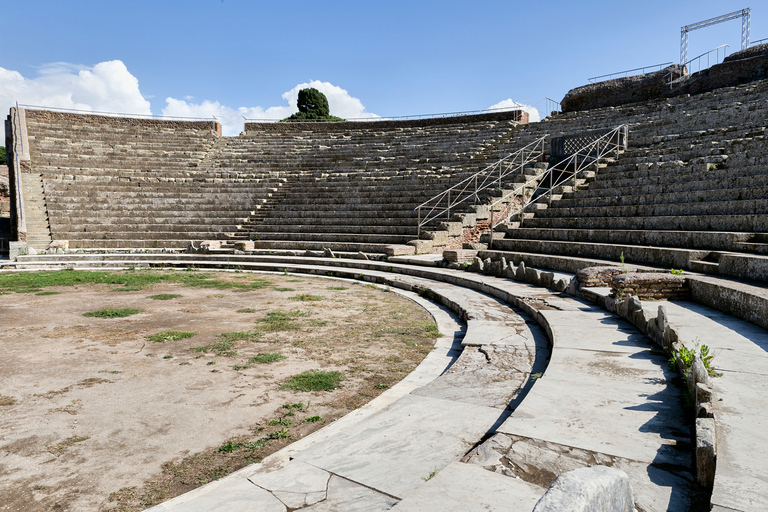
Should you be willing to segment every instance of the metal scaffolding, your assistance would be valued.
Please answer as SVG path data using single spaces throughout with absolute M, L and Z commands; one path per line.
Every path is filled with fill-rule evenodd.
M 680 60 L 681 65 L 687 63 L 688 45 L 688 32 L 698 29 L 703 28 L 742 17 L 741 50 L 749 47 L 750 22 L 751 14 L 751 8 L 744 9 L 681 27 L 681 37 Z

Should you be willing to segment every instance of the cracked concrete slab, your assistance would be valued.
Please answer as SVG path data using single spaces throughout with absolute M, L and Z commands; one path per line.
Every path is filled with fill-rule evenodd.
M 516 478 L 488 471 L 476 465 L 454 462 L 440 471 L 432 478 L 400 502 L 394 509 L 399 512 L 419 512 L 427 510 L 446 512 L 494 512 L 530 512 L 547 489 Z
M 309 447 L 296 455 L 297 459 L 322 468 L 333 473 L 395 497 L 402 498 L 424 483 L 421 477 L 426 477 L 435 468 L 440 469 L 464 455 L 475 442 L 483 436 L 499 417 L 500 413 L 498 409 L 410 394 L 397 401 L 387 408 L 349 428 L 342 434 Z M 418 442 L 408 442 L 409 438 Z
M 329 483 L 327 499 L 311 506 L 299 509 L 308 512 L 374 512 L 390 510 L 399 500 L 337 476 L 332 476 Z
M 271 493 L 289 509 L 295 509 L 305 507 L 326 499 L 327 490 L 331 474 L 308 464 L 293 460 L 285 466 L 275 471 L 270 472 L 253 474 L 247 479 L 253 484 Z
M 258 487 L 243 477 L 217 481 L 165 503 L 153 507 L 144 512 L 165 512 L 171 510 L 175 512 L 251 512 L 255 510 L 262 512 L 287 512 L 285 505 L 269 492 Z

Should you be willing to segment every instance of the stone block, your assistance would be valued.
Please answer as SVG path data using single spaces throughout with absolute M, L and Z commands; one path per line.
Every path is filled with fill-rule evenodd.
M 200 251 L 205 252 L 212 250 L 220 249 L 221 247 L 221 242 L 219 241 L 214 241 L 209 240 L 201 242 L 200 247 Z
M 389 245 L 383 248 L 384 253 L 390 256 L 401 256 L 414 255 L 416 250 L 414 246 L 408 245 L 395 244 Z
M 487 244 L 476 242 L 465 242 L 461 245 L 463 249 L 474 250 L 480 251 L 481 250 L 487 250 L 488 248 Z
M 635 505 L 632 487 L 628 475 L 620 470 L 599 465 L 586 468 L 580 468 L 560 474 L 534 508 L 532 512 L 635 512 Z
M 415 254 L 428 254 L 432 252 L 435 243 L 431 240 L 411 240 L 406 244 L 415 247 Z
M 60 249 L 63 251 L 65 251 L 69 249 L 69 241 L 67 240 L 54 240 L 49 244 L 48 249 L 53 249 L 55 250 Z
M 716 441 L 715 420 L 712 418 L 696 418 L 696 477 L 698 482 L 703 486 L 707 488 L 711 488 L 714 482 L 716 465 Z
M 525 264 L 522 260 L 518 265 L 517 270 L 515 275 L 515 279 L 519 281 L 525 281 L 526 269 Z
M 452 263 L 455 262 L 462 263 L 472 261 L 477 255 L 478 251 L 474 250 L 466 250 L 462 249 L 460 250 L 447 250 L 443 251 L 443 259 L 448 262 Z
M 16 259 L 19 256 L 27 255 L 29 250 L 26 242 L 11 241 L 9 244 L 9 259 L 12 260 Z
M 325 248 L 323 249 L 324 257 L 331 258 L 335 258 L 335 254 L 333 252 L 330 248 Z
M 355 259 L 366 260 L 368 260 L 369 259 L 367 255 L 361 251 L 358 251 L 357 255 L 356 253 Z
M 452 237 L 459 236 L 461 235 L 463 230 L 463 226 L 461 222 L 442 222 L 437 225 L 438 230 L 447 231 L 448 235 Z
M 239 241 L 234 243 L 234 246 L 235 250 L 244 251 L 253 251 L 255 247 L 254 248 L 255 245 L 253 241 Z
M 447 231 L 422 231 L 421 237 L 424 239 L 433 241 L 434 246 L 443 246 L 448 244 L 449 238 Z
M 540 279 L 539 270 L 532 268 L 527 268 L 525 271 L 524 281 L 530 284 L 539 285 L 540 283 Z

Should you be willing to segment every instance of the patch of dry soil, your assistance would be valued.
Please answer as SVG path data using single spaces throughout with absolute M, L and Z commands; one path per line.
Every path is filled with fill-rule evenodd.
M 0 373 L 0 445 L 0 511 L 56 511 L 141 510 L 255 461 L 370 400 L 411 371 L 432 348 L 435 322 L 422 308 L 395 294 L 368 286 L 317 278 L 239 273 L 216 275 L 221 280 L 266 278 L 273 286 L 249 292 L 186 287 L 178 284 L 156 284 L 138 291 L 117 292 L 114 285 L 87 285 L 45 288 L 61 293 L 43 296 L 19 292 L 0 297 L 2 319 Z M 279 388 L 290 376 L 311 369 L 338 370 L 345 376 L 340 389 L 324 392 L 295 392 Z M 141 308 L 141 314 L 111 319 L 84 317 L 83 313 L 106 308 Z M 272 312 L 299 312 L 285 330 L 271 331 L 267 322 L 258 322 Z M 251 340 L 237 340 L 227 355 L 216 355 L 222 332 L 252 332 Z M 195 332 L 193 337 L 157 344 L 146 336 L 170 329 Z M 258 353 L 279 353 L 287 358 L 270 364 L 245 363 Z M 182 295 L 172 300 L 153 300 L 147 296 L 166 293 Z M 301 294 L 319 295 L 320 301 L 291 300 Z M 324 421 L 306 422 L 313 416 L 321 416 Z M 300 404 L 301 408 L 283 408 L 284 404 Z M 231 452 L 219 449 L 229 441 Z

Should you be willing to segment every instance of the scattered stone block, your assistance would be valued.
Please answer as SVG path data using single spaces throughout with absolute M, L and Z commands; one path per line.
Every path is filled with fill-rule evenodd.
M 475 250 L 479 251 L 483 250 L 487 250 L 487 244 L 476 242 L 465 242 L 461 245 L 463 249 L 471 250 Z
M 200 252 L 208 252 L 212 250 L 216 250 L 221 248 L 221 241 L 214 241 L 208 240 L 201 242 L 200 247 Z
M 55 250 L 60 249 L 63 251 L 65 251 L 69 249 L 69 241 L 67 240 L 54 240 L 49 244 L 48 249 L 52 249 Z
M 521 261 L 518 266 L 516 272 L 515 279 L 519 281 L 525 281 L 526 269 L 524 261 Z
M 252 241 L 238 241 L 233 244 L 235 245 L 234 246 L 235 250 L 244 251 L 253 251 L 255 248 L 255 243 Z
M 444 246 L 448 244 L 449 240 L 449 236 L 447 231 L 423 231 L 421 236 L 424 239 L 433 241 L 434 246 Z
M 437 225 L 438 230 L 445 231 L 448 233 L 448 236 L 455 237 L 461 235 L 463 230 L 463 226 L 462 222 L 442 222 Z
M 365 260 L 369 260 L 368 256 L 364 253 L 362 251 L 358 251 L 357 255 L 355 257 L 356 259 Z
M 538 502 L 532 512 L 635 512 L 635 505 L 632 487 L 628 475 L 621 470 L 599 465 L 586 468 L 580 468 L 560 474 L 543 497 Z
M 432 240 L 412 240 L 406 244 L 415 247 L 415 254 L 428 254 L 433 251 L 434 243 Z
M 473 260 L 477 255 L 478 251 L 472 250 L 461 249 L 459 250 L 447 250 L 443 251 L 443 259 L 450 263 L 456 262 L 461 263 L 469 262 Z
M 666 273 L 644 272 L 639 272 L 615 275 L 611 280 L 612 293 L 620 297 L 627 295 L 634 295 L 642 299 L 690 300 L 690 290 L 687 281 L 683 276 Z
M 389 245 L 383 248 L 384 253 L 390 256 L 401 256 L 414 255 L 416 251 L 414 246 L 408 245 L 395 244 Z
M 324 248 L 323 251 L 325 257 L 330 258 L 335 258 L 335 255 L 333 251 L 329 248 Z
M 525 269 L 524 281 L 530 284 L 539 285 L 540 283 L 539 270 L 532 268 Z
M 714 482 L 716 465 L 716 444 L 715 421 L 713 418 L 696 418 L 696 477 L 698 482 L 703 486 L 707 488 L 711 488 Z

